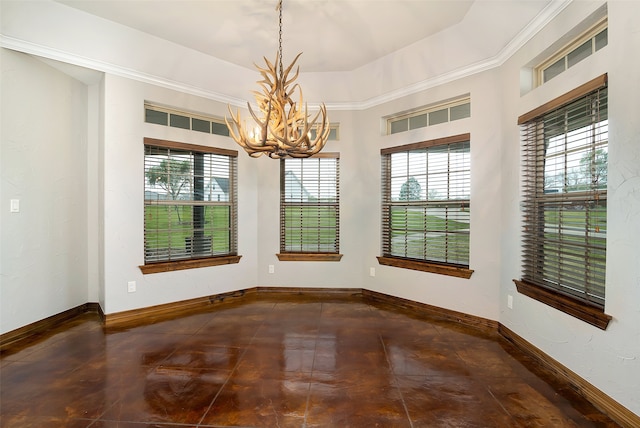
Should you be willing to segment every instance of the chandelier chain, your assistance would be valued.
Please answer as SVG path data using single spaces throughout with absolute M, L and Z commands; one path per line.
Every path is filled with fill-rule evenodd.
M 282 81 L 283 73 L 283 61 L 282 38 L 282 0 L 279 0 L 278 8 L 279 12 L 279 65 L 278 63 L 279 69 L 279 76 Z

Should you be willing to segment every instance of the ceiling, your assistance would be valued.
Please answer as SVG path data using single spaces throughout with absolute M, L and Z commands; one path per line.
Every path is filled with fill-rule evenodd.
M 485 50 L 491 55 L 499 52 L 554 0 L 285 0 L 283 7 L 283 54 L 285 63 L 289 63 L 298 52 L 304 53 L 299 62 L 305 72 L 351 71 L 380 59 L 394 52 L 411 46 L 438 33 L 460 30 L 474 38 L 469 41 Z M 277 51 L 278 23 L 277 0 L 55 0 L 60 3 L 247 68 L 253 68 L 254 63 L 263 65 L 263 55 L 273 62 Z

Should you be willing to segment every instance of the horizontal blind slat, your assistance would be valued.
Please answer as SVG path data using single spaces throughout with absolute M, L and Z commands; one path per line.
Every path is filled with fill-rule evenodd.
M 603 88 L 563 106 L 558 106 L 553 110 L 521 126 L 523 169 L 523 278 L 532 283 L 572 295 L 581 300 L 603 306 L 606 259 L 606 168 L 608 129 L 606 114 L 607 89 Z

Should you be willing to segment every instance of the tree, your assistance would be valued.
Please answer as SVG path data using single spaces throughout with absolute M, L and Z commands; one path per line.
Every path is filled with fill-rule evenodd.
M 580 167 L 587 183 L 591 183 L 593 187 L 598 188 L 604 186 L 606 187 L 607 181 L 608 159 L 608 152 L 602 149 L 598 149 L 594 151 L 590 151 L 581 158 L 580 163 Z
M 150 168 L 146 171 L 146 176 L 149 183 L 154 186 L 158 185 L 169 193 L 172 200 L 176 200 L 182 189 L 189 181 L 189 173 L 191 166 L 190 161 L 181 161 L 174 159 L 164 159 L 157 165 Z M 176 211 L 178 215 L 178 221 L 181 222 L 180 213 L 176 205 Z
M 413 177 L 409 177 L 409 179 L 401 186 L 399 198 L 401 200 L 419 200 L 421 193 L 421 187 L 418 181 Z
M 566 191 L 585 191 L 594 188 L 599 188 L 606 187 L 607 181 L 607 175 L 608 153 L 602 149 L 596 149 L 598 150 L 586 152 L 581 158 L 579 162 L 579 166 L 573 168 L 566 173 L 565 186 Z

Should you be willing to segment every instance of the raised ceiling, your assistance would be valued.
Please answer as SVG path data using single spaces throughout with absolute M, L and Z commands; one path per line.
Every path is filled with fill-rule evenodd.
M 436 34 L 448 31 L 460 31 L 469 36 L 470 42 L 489 57 L 501 52 L 515 37 L 526 29 L 554 0 L 284 0 L 283 34 L 284 60 L 288 64 L 299 51 L 304 53 L 299 63 L 304 72 L 352 71 L 382 58 L 396 51 L 421 46 L 418 42 Z M 275 0 L 56 0 L 60 3 L 247 68 L 253 68 L 254 62 L 262 65 L 264 56 L 273 61 L 277 49 L 278 23 Z

